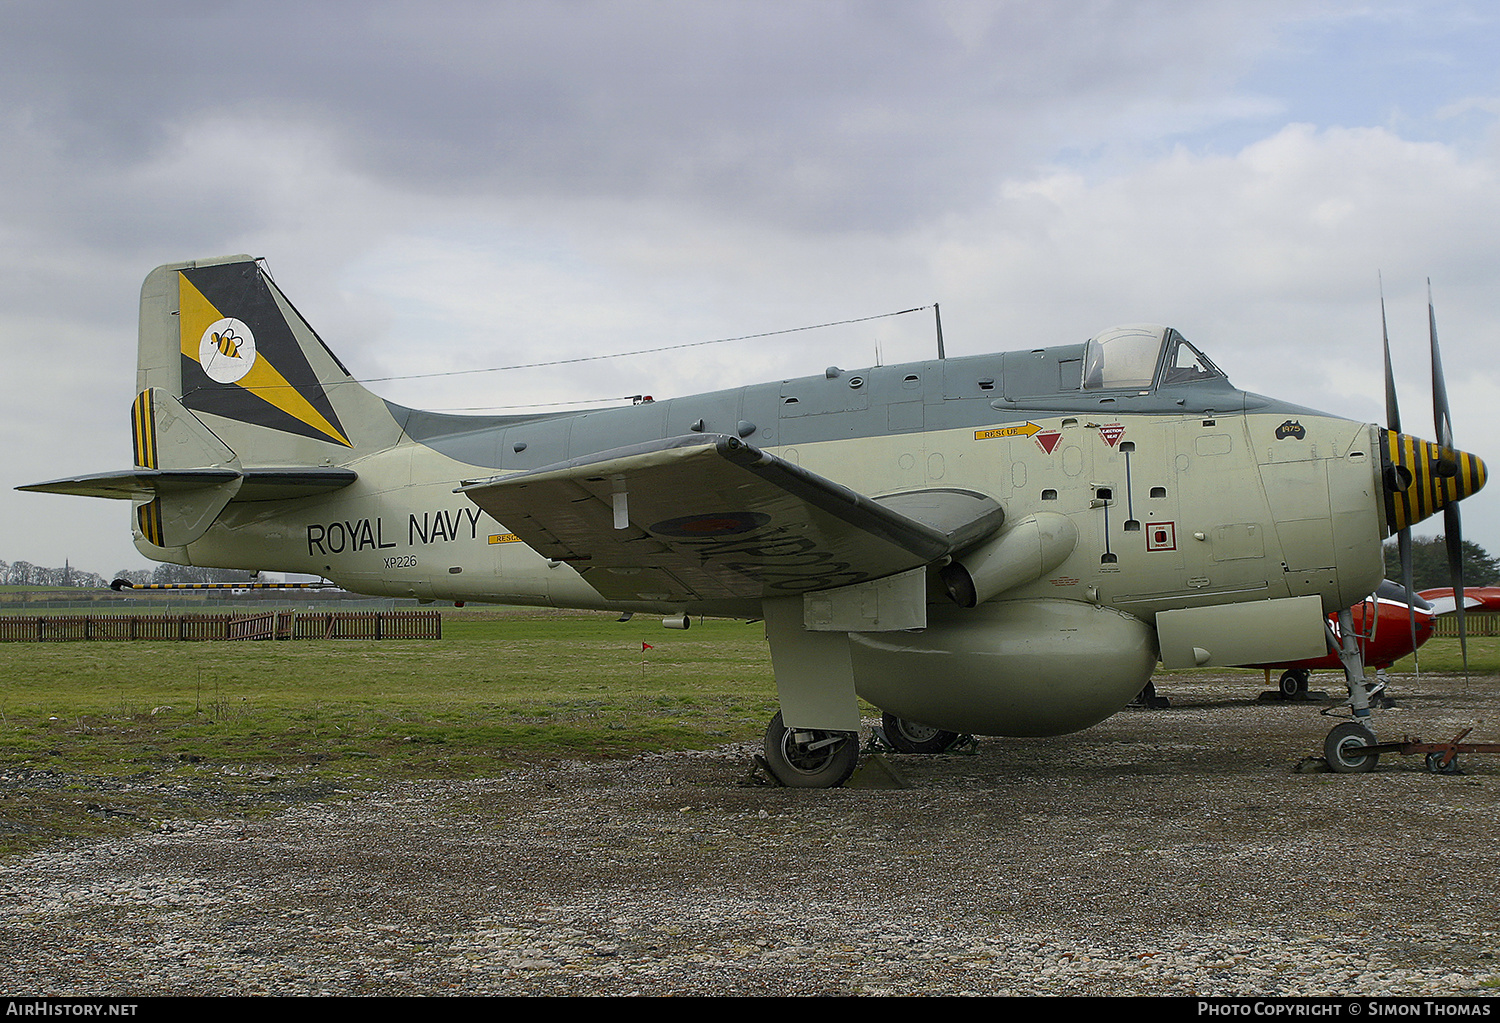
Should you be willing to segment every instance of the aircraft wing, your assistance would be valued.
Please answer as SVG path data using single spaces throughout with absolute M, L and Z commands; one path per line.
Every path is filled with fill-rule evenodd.
M 974 543 L 998 529 L 1004 515 L 993 499 L 965 490 L 925 490 L 871 499 L 730 436 L 693 435 L 608 452 L 511 475 L 466 483 L 458 489 L 544 556 L 571 564 L 607 599 L 668 601 L 789 596 L 861 583 L 923 566 Z
M 1500 587 L 1465 587 L 1464 607 L 1468 611 L 1476 611 L 1487 612 L 1500 611 Z M 1429 602 L 1432 614 L 1439 615 L 1454 614 L 1457 608 L 1457 602 L 1452 588 L 1422 590 L 1418 595 Z

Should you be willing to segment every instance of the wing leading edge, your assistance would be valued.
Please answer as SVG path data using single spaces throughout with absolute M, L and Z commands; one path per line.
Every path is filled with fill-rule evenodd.
M 999 529 L 1004 517 L 999 505 L 984 495 L 962 490 L 925 490 L 872 499 L 728 435 L 693 435 L 610 451 L 517 474 L 466 483 L 458 489 L 544 556 L 573 565 L 602 596 L 614 600 L 685 601 L 783 597 L 859 584 L 924 566 L 970 546 Z

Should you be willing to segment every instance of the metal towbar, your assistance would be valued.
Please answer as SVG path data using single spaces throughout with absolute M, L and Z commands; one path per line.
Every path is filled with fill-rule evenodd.
M 1433 773 L 1459 773 L 1456 764 L 1458 753 L 1500 754 L 1500 743 L 1466 743 L 1462 741 L 1473 729 L 1467 727 L 1448 742 L 1423 742 L 1420 738 L 1408 737 L 1399 742 L 1378 743 L 1348 750 L 1351 755 L 1392 753 L 1425 755 L 1427 769 Z

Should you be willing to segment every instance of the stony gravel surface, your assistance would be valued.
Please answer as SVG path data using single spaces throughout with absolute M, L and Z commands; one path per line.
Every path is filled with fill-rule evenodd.
M 1256 704 L 1259 677 L 1159 679 L 1170 710 L 1131 709 L 1080 735 L 1040 740 L 984 740 L 973 755 L 880 756 L 909 787 L 795 791 L 743 785 L 755 748 L 657 755 L 610 763 L 542 765 L 482 781 L 428 782 L 303 801 L 269 815 L 195 823 L 164 821 L 142 835 L 0 860 L 0 988 L 14 995 L 679 994 L 1494 995 L 1500 988 L 1500 755 L 1462 757 L 1463 775 L 1428 774 L 1421 757 L 1387 756 L 1366 776 L 1298 772 L 1333 723 L 1313 705 Z M 1378 719 L 1382 738 L 1448 738 L 1473 725 L 1470 741 L 1500 741 L 1500 680 L 1428 678 Z

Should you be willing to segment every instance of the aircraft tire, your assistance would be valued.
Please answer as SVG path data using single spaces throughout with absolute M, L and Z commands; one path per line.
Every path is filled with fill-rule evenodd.
M 764 744 L 765 758 L 768 769 L 780 784 L 786 787 L 807 788 L 830 788 L 842 785 L 857 767 L 860 753 L 858 733 L 850 732 L 788 729 L 783 723 L 782 715 L 779 711 L 772 719 L 767 729 Z M 811 741 L 798 743 L 797 735 L 812 736 Z
M 1282 696 L 1287 699 L 1296 699 L 1305 697 L 1309 683 L 1309 672 L 1290 669 L 1282 674 L 1279 681 L 1279 689 Z
M 887 740 L 898 752 L 918 754 L 937 754 L 947 751 L 960 738 L 959 734 L 901 718 L 889 712 L 884 712 L 881 726 Z
M 1342 723 L 1331 730 L 1325 740 L 1325 755 L 1330 768 L 1337 773 L 1366 773 L 1374 770 L 1379 754 L 1350 754 L 1349 749 L 1376 744 L 1376 739 L 1373 733 L 1361 723 L 1351 721 Z

